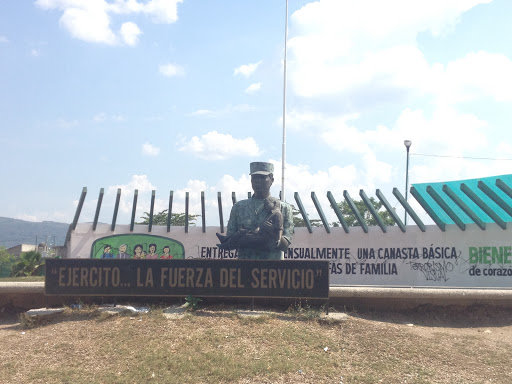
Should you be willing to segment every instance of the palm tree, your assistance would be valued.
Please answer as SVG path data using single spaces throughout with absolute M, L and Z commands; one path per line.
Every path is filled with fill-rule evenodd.
M 40 253 L 35 251 L 30 251 L 21 254 L 18 261 L 14 264 L 12 274 L 17 277 L 22 276 L 33 276 L 38 273 L 45 263 L 45 261 Z

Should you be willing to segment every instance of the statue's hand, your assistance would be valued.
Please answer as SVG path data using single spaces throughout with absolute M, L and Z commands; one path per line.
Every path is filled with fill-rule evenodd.
M 258 231 L 259 233 L 259 227 L 257 230 L 253 231 L 247 231 L 244 235 L 244 237 L 248 240 L 252 240 L 256 238 L 259 238 Z
M 264 221 L 261 227 L 265 232 L 267 232 L 272 231 L 273 227 L 273 225 L 271 221 L 267 220 L 265 221 Z
M 284 252 L 287 252 L 288 248 L 290 244 L 290 243 L 285 237 L 281 236 L 280 240 L 278 242 L 278 246 L 277 244 L 278 249 Z

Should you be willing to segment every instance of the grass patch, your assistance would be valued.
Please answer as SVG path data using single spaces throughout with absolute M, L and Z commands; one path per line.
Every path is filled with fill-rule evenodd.
M 235 311 L 223 307 L 216 316 L 214 310 L 196 311 L 180 319 L 168 320 L 157 307 L 147 314 L 131 315 L 118 315 L 102 318 L 95 306 L 78 309 L 68 308 L 62 315 L 39 327 L 28 328 L 21 333 L 21 323 L 2 323 L 0 331 L 0 382 L 55 383 L 232 383 L 245 384 L 280 383 L 417 383 L 466 383 L 479 382 L 512 383 L 512 373 L 509 368 L 509 352 L 512 347 L 512 326 L 499 330 L 506 336 L 469 329 L 410 327 L 403 324 L 416 321 L 385 322 L 380 319 L 351 317 L 340 323 L 327 324 L 316 317 L 322 311 L 308 308 L 294 309 L 281 314 L 251 318 L 237 316 Z M 488 358 L 471 358 L 485 354 Z
M 320 318 L 323 308 L 319 308 L 311 307 L 306 301 L 303 305 L 301 302 L 296 303 L 288 308 L 287 312 L 298 320 L 306 320 L 304 321 L 312 320 L 316 320 Z
M 23 276 L 21 277 L 4 277 L 0 278 L 0 282 L 44 282 L 45 280 L 45 276 Z

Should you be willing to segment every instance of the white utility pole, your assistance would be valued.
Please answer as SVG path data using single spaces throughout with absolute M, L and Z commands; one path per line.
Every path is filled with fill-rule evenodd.
M 284 57 L 284 72 L 283 95 L 283 114 L 282 121 L 283 119 L 282 136 L 282 171 L 281 194 L 281 201 L 285 201 L 285 179 L 286 157 L 286 85 L 287 77 L 286 79 L 287 59 L 287 32 L 288 10 L 288 0 L 286 0 L 285 31 Z

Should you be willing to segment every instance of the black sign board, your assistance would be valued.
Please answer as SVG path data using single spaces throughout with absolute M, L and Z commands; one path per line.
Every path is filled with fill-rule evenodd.
M 297 298 L 328 298 L 329 286 L 329 276 L 328 261 L 222 260 L 189 259 L 179 260 L 130 260 L 108 259 L 47 259 L 46 264 L 45 291 L 47 295 L 100 296 L 184 296 L 188 295 L 201 296 Z

